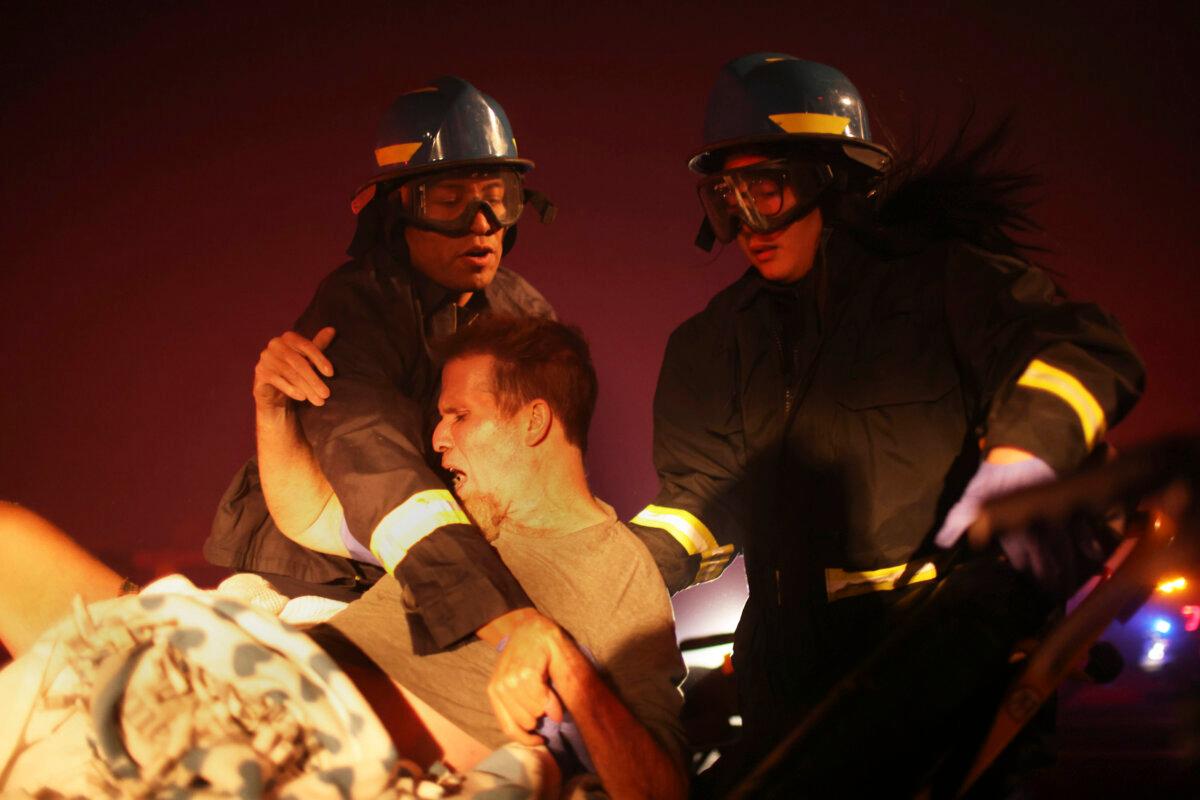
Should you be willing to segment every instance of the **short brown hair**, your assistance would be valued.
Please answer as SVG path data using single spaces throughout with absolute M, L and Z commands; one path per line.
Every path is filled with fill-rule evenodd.
M 543 318 L 484 314 L 454 334 L 434 343 L 434 352 L 443 362 L 475 355 L 491 355 L 495 360 L 493 381 L 499 407 L 505 415 L 514 414 L 525 404 L 535 399 L 544 399 L 561 421 L 567 440 L 586 453 L 588 432 L 598 393 L 598 383 L 587 342 L 578 327 Z

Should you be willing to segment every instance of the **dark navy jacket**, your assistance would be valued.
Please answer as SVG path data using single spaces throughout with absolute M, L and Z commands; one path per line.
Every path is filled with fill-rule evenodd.
M 409 591 L 414 602 L 409 618 L 419 652 L 450 646 L 506 611 L 531 604 L 489 543 L 463 516 L 437 469 L 429 442 L 440 379 L 427 344 L 433 336 L 449 333 L 482 311 L 553 317 L 553 309 L 537 291 L 515 273 L 501 268 L 490 285 L 463 308 L 456 308 L 453 295 L 380 249 L 375 248 L 326 277 L 294 328 L 309 338 L 326 325 L 338 331 L 326 353 L 336 371 L 328 381 L 331 395 L 322 408 L 304 404 L 298 411 L 304 432 L 344 511 L 348 531 L 365 549 L 374 551 Z M 253 458 L 235 477 L 222 500 L 203 552 L 211 563 L 236 569 L 284 576 L 310 584 L 305 591 L 343 597 L 376 581 L 384 572 L 378 567 L 308 550 L 280 534 L 268 514 Z

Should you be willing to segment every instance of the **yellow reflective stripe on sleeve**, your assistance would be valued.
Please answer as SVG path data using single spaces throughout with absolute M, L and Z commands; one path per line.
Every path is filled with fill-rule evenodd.
M 1064 401 L 1075 411 L 1081 423 L 1087 448 L 1091 449 L 1095 441 L 1106 429 L 1106 422 L 1103 410 L 1092 394 L 1074 376 L 1039 359 L 1034 359 L 1017 381 L 1019 386 L 1050 392 Z
M 385 516 L 377 525 L 371 536 L 370 550 L 389 573 L 393 573 L 395 568 L 405 556 L 410 548 L 440 527 L 456 524 L 471 524 L 451 493 L 444 489 L 433 489 L 416 493 Z
M 666 531 L 691 555 L 717 550 L 718 544 L 708 528 L 696 517 L 685 510 L 653 505 L 648 505 L 631 520 L 635 524 L 662 529 Z
M 396 144 L 374 150 L 378 167 L 383 167 L 406 163 L 421 146 L 422 141 Z
M 838 134 L 843 134 L 851 120 L 843 116 L 805 112 L 801 113 L 786 113 L 769 115 L 770 119 L 787 133 Z
M 916 583 L 932 580 L 937 577 L 936 565 L 927 562 L 916 569 L 900 583 L 900 579 L 910 567 L 908 563 L 875 570 L 854 572 L 828 567 L 825 572 L 827 598 L 830 602 L 872 592 L 889 591 Z
M 343 508 L 336 494 L 332 494 L 316 520 L 307 528 L 296 536 L 288 536 L 295 542 L 309 549 L 328 554 L 346 557 L 352 557 L 342 540 L 341 529 L 344 519 Z

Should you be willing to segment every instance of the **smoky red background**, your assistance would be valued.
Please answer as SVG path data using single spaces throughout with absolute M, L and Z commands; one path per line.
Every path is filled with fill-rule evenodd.
M 1118 315 L 1147 362 L 1150 378 L 1145 400 L 1111 436 L 1119 446 L 1197 426 L 1197 239 L 1192 215 L 1198 163 L 1195 85 L 1185 48 L 1198 29 L 1187 4 L 1081 4 L 1074 10 L 1034 2 L 933 4 L 915 10 L 864 3 L 740 4 L 704 3 L 589 6 L 438 3 L 346 4 L 5 4 L 2 43 L 0 286 L 4 386 L 0 394 L 0 495 L 42 512 L 139 580 L 176 567 L 200 575 L 198 554 L 220 492 L 252 447 L 251 374 L 259 350 L 303 309 L 320 278 L 339 264 L 354 227 L 349 198 L 371 169 L 375 126 L 392 97 L 444 72 L 464 76 L 504 104 L 524 155 L 538 163 L 528 182 L 557 201 L 559 217 L 548 227 L 527 216 L 515 251 L 506 259 L 590 336 L 603 387 L 587 460 L 595 489 L 627 515 L 654 493 L 649 407 L 667 333 L 741 273 L 745 263 L 732 246 L 713 258 L 691 245 L 701 215 L 685 160 L 698 145 L 707 92 L 723 62 L 750 51 L 777 50 L 836 65 L 848 74 L 866 98 L 877 138 L 945 137 L 972 106 L 981 125 L 1015 114 L 1013 162 L 1032 165 L 1044 177 L 1035 214 L 1045 227 L 1043 260 L 1075 297 L 1097 301 Z

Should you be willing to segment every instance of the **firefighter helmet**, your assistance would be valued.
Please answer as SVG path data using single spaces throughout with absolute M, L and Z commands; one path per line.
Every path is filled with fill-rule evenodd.
M 517 144 L 509 120 L 500 104 L 467 81 L 454 76 L 442 76 L 426 86 L 400 95 L 387 110 L 378 129 L 374 151 L 376 170 L 358 190 L 350 205 L 357 216 L 375 197 L 379 184 L 396 179 L 422 178 L 436 172 L 455 171 L 493 175 L 505 186 L 511 199 L 500 216 L 489 206 L 492 223 L 508 228 L 504 243 L 506 253 L 515 241 L 515 224 L 524 204 L 533 205 L 545 223 L 552 221 L 556 209 L 542 194 L 524 189 L 520 176 L 535 166 L 532 161 L 518 157 Z M 410 224 L 460 236 L 481 207 L 477 202 L 453 220 L 429 219 L 413 208 L 400 215 Z
M 755 53 L 733 60 L 724 66 L 710 95 L 704 129 L 705 147 L 690 159 L 689 167 L 702 175 L 720 171 L 725 156 L 733 149 L 793 142 L 824 146 L 877 173 L 885 172 L 890 162 L 889 150 L 871 140 L 867 111 L 857 90 L 845 75 L 832 67 L 778 53 Z
M 533 162 L 518 157 L 516 141 L 504 110 L 496 101 L 461 78 L 445 75 L 427 86 L 403 94 L 394 101 L 385 114 L 379 128 L 374 153 L 377 168 L 368 183 L 375 183 L 403 176 L 455 167 L 481 166 L 487 168 L 510 166 L 523 173 L 533 167 Z

